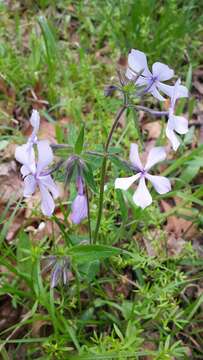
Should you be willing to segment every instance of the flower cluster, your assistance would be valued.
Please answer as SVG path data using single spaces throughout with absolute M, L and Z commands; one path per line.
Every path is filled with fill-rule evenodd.
M 47 140 L 38 140 L 37 134 L 38 134 L 40 123 L 40 117 L 37 110 L 33 110 L 30 120 L 33 130 L 31 135 L 28 139 L 27 143 L 16 148 L 15 155 L 16 160 L 22 164 L 21 171 L 24 182 L 24 196 L 29 197 L 34 193 L 37 187 L 39 187 L 41 198 L 41 208 L 44 215 L 51 216 L 55 207 L 54 201 L 59 195 L 59 191 L 51 176 L 53 170 L 47 168 L 53 161 L 53 152 L 51 147 Z M 72 204 L 72 212 L 69 219 L 75 224 L 79 224 L 82 220 L 86 218 L 88 211 L 87 198 L 85 194 L 85 189 L 82 176 L 81 175 L 77 177 L 76 185 L 77 189 L 77 195 Z M 76 156 L 72 156 L 66 163 L 68 177 L 72 174 L 74 165 L 77 162 L 80 174 L 82 171 L 82 165 Z M 35 150 L 37 150 L 37 163 L 35 159 Z
M 145 94 L 150 94 L 160 101 L 165 101 L 167 95 L 170 99 L 170 106 L 167 112 L 158 112 L 138 105 L 137 108 L 142 108 L 155 115 L 163 114 L 168 116 L 168 121 L 166 127 L 166 136 L 172 144 L 172 148 L 176 151 L 180 145 L 180 141 L 176 133 L 181 134 L 187 133 L 188 129 L 188 121 L 184 117 L 176 115 L 176 103 L 179 98 L 188 97 L 188 89 L 182 85 L 179 78 L 174 85 L 164 83 L 174 77 L 174 71 L 164 64 L 156 61 L 152 66 L 152 71 L 149 70 L 146 56 L 143 52 L 132 49 L 128 57 L 128 65 L 126 73 L 126 78 L 135 85 L 137 97 L 142 99 Z M 38 186 L 41 194 L 41 208 L 44 215 L 49 216 L 53 213 L 55 206 L 54 201 L 59 195 L 58 189 L 51 176 L 52 172 L 56 170 L 57 167 L 50 169 L 49 167 L 53 161 L 53 155 L 52 148 L 47 140 L 38 140 L 38 134 L 40 123 L 39 113 L 35 110 L 33 110 L 30 121 L 33 131 L 26 144 L 16 147 L 15 158 L 22 164 L 21 171 L 24 182 L 24 196 L 28 197 L 32 195 Z M 115 181 L 115 189 L 127 190 L 134 182 L 139 181 L 137 188 L 133 196 L 134 203 L 144 209 L 152 203 L 152 198 L 146 185 L 146 181 L 150 182 L 158 194 L 165 194 L 171 190 L 171 185 L 169 180 L 162 176 L 153 175 L 149 172 L 153 166 L 166 159 L 166 153 L 164 147 L 154 147 L 149 152 L 145 166 L 142 163 L 139 156 L 137 144 L 131 144 L 130 153 L 130 168 L 134 171 L 134 176 L 118 178 Z M 68 183 L 73 177 L 76 184 L 77 194 L 72 204 L 71 210 L 70 219 L 74 224 L 78 224 L 89 215 L 89 199 L 87 196 L 87 184 L 85 181 L 92 183 L 91 176 L 86 174 L 87 168 L 83 151 L 84 130 L 82 130 L 76 142 L 74 150 L 68 160 L 64 162 L 66 169 L 66 173 L 65 182 Z M 130 96 L 118 87 L 112 85 L 105 90 L 105 96 L 112 96 L 117 89 L 125 93 L 123 106 L 120 110 L 113 124 L 105 146 L 105 152 L 101 169 L 101 177 L 100 196 L 96 229 L 96 238 L 99 228 L 103 204 L 103 198 L 105 174 L 106 170 L 106 158 L 113 133 L 123 112 L 129 107 L 134 106 L 130 101 Z M 127 83 L 120 78 L 122 87 Z M 63 147 L 63 144 L 59 144 L 55 147 Z
M 180 79 L 177 80 L 174 86 L 168 85 L 161 82 L 171 79 L 174 75 L 174 71 L 164 64 L 159 62 L 155 62 L 152 66 L 152 73 L 148 68 L 146 56 L 143 52 L 132 49 L 128 57 L 128 67 L 126 73 L 126 77 L 133 82 L 135 78 L 135 85 L 144 87 L 143 93 L 149 93 L 159 100 L 164 102 L 165 98 L 160 94 L 159 90 L 170 97 L 170 103 L 168 123 L 166 129 L 166 135 L 170 141 L 175 152 L 179 148 L 180 143 L 175 133 L 176 132 L 179 134 L 183 134 L 187 133 L 188 129 L 188 122 L 185 118 L 178 116 L 174 115 L 175 110 L 175 106 L 177 99 L 184 97 L 188 97 L 188 90 L 185 86 L 181 85 Z M 137 79 L 137 74 L 141 73 L 141 74 Z
M 159 100 L 164 102 L 165 98 L 160 93 L 160 91 L 169 96 L 170 98 L 170 105 L 168 113 L 168 122 L 166 128 L 166 136 L 170 141 L 174 150 L 178 149 L 180 142 L 175 133 L 182 134 L 186 134 L 188 130 L 188 121 L 184 117 L 175 115 L 175 107 L 177 99 L 184 97 L 188 97 L 188 89 L 182 85 L 180 79 L 177 80 L 174 86 L 165 84 L 162 82 L 171 79 L 174 75 L 174 71 L 166 65 L 159 62 L 155 62 L 152 67 L 152 72 L 149 70 L 147 62 L 146 56 L 143 52 L 132 49 L 128 57 L 128 67 L 126 72 L 126 76 L 130 81 L 134 82 L 137 87 L 142 87 L 143 89 L 140 94 L 141 95 L 149 93 Z M 115 188 L 118 189 L 127 190 L 135 181 L 139 179 L 139 184 L 133 196 L 133 201 L 143 209 L 152 203 L 152 199 L 145 182 L 146 179 L 151 182 L 156 191 L 160 194 L 165 194 L 171 190 L 171 185 L 168 179 L 162 176 L 155 176 L 148 173 L 149 170 L 157 163 L 164 160 L 167 156 L 163 147 L 156 147 L 150 150 L 146 164 L 143 166 L 140 160 L 138 152 L 138 146 L 135 144 L 131 144 L 130 155 L 130 160 L 136 173 L 135 175 L 125 178 L 117 178 L 115 182 Z

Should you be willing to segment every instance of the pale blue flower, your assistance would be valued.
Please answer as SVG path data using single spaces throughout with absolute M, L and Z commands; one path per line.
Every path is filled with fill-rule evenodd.
M 134 168 L 138 173 L 130 177 L 124 178 L 117 178 L 115 182 L 115 188 L 118 189 L 127 190 L 135 181 L 139 180 L 138 186 L 133 196 L 133 200 L 137 206 L 139 206 L 143 209 L 148 206 L 152 203 L 152 198 L 146 185 L 145 181 L 146 179 L 150 181 L 155 189 L 159 194 L 165 194 L 171 190 L 171 186 L 170 181 L 166 177 L 160 176 L 151 175 L 148 171 L 156 164 L 161 161 L 163 161 L 166 157 L 165 151 L 163 147 L 156 147 L 151 149 L 148 155 L 147 161 L 144 167 L 142 164 L 139 156 L 138 149 L 138 144 L 131 144 L 130 155 L 130 160 Z
M 176 102 L 178 98 L 187 97 L 188 97 L 188 90 L 185 86 L 181 85 L 181 83 L 180 79 L 178 79 L 173 87 L 172 91 L 171 92 L 171 100 L 170 104 L 168 121 L 166 129 L 166 135 L 172 144 L 173 149 L 176 151 L 178 148 L 180 144 L 180 142 L 178 138 L 175 133 L 175 132 L 179 134 L 186 134 L 188 131 L 188 121 L 185 117 L 175 115 L 175 108 Z
M 164 64 L 159 62 L 155 62 L 152 66 L 152 73 L 148 67 L 146 55 L 142 51 L 132 49 L 128 57 L 128 67 L 126 73 L 126 77 L 130 80 L 135 80 L 135 84 L 139 86 L 143 86 L 145 87 L 144 91 L 152 94 L 155 98 L 161 101 L 165 100 L 163 96 L 160 94 L 159 90 L 167 94 L 168 96 L 168 85 L 161 82 L 171 79 L 174 75 L 174 71 Z M 137 75 L 142 72 L 140 76 L 137 79 Z
M 21 168 L 21 172 L 24 178 L 24 197 L 30 197 L 34 193 L 37 187 L 39 187 L 41 195 L 41 208 L 44 215 L 49 216 L 53 213 L 55 207 L 54 200 L 59 196 L 59 192 L 57 187 L 52 178 L 47 172 L 47 168 L 49 164 L 53 161 L 53 152 L 47 140 L 37 141 L 38 156 L 37 165 L 35 159 L 35 154 L 33 148 L 30 154 L 27 150 L 26 145 L 18 147 L 15 154 L 16 160 L 23 164 Z

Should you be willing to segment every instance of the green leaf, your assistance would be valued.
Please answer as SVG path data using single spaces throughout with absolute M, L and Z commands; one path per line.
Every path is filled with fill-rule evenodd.
M 38 22 L 40 26 L 44 40 L 45 44 L 47 59 L 49 66 L 53 67 L 52 66 L 57 57 L 59 60 L 58 54 L 58 50 L 56 41 L 52 30 L 45 17 L 46 16 L 39 16 L 38 18 Z
M 17 248 L 17 256 L 18 268 L 20 272 L 31 278 L 31 273 L 32 269 L 31 264 L 31 245 L 29 237 L 24 231 L 20 231 L 18 239 Z
M 95 261 L 85 263 L 80 265 L 79 271 L 82 276 L 86 277 L 86 278 L 90 283 L 93 280 L 98 273 L 100 268 L 100 264 L 99 260 L 93 260 Z
M 127 221 L 128 217 L 128 212 L 127 205 L 124 199 L 123 194 L 121 190 L 117 189 L 116 192 L 116 196 L 120 206 L 120 208 L 122 219 L 123 222 Z
M 9 143 L 9 141 L 5 140 L 1 140 L 0 143 L 0 151 L 4 150 L 7 146 Z
M 192 83 L 192 64 L 189 64 L 189 66 L 187 74 L 186 83 L 186 87 L 190 90 Z
M 119 255 L 120 254 L 122 250 L 118 248 L 102 245 L 77 245 L 79 246 L 72 247 L 69 251 L 69 255 L 71 255 L 74 260 L 78 263 L 84 263 L 108 258 L 115 255 Z
M 75 144 L 75 153 L 79 155 L 80 154 L 81 154 L 83 148 L 84 140 L 84 124 L 81 128 L 81 129 Z
M 90 188 L 93 192 L 97 192 L 97 188 L 95 183 L 92 169 L 90 165 L 86 162 L 85 165 L 86 165 L 84 169 L 83 168 L 83 173 L 85 180 L 86 183 Z
M 188 165 L 184 170 L 179 178 L 183 181 L 185 182 L 183 183 L 189 183 L 194 179 L 192 178 L 196 177 L 200 169 L 200 165 L 198 164 L 194 164 L 196 163 L 190 162 L 192 163 Z
M 58 143 L 63 143 L 64 141 L 64 132 L 62 127 L 57 123 L 55 126 L 55 130 L 56 138 Z
M 113 155 L 109 156 L 109 157 L 112 162 L 118 169 L 122 169 L 129 172 L 133 172 L 132 171 L 130 167 L 130 164 L 126 161 L 117 156 Z

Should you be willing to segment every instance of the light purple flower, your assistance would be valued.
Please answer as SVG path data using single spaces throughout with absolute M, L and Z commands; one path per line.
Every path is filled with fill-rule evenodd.
M 134 203 L 144 209 L 145 207 L 149 206 L 152 202 L 152 198 L 146 186 L 145 179 L 149 180 L 152 184 L 156 191 L 160 194 L 165 194 L 171 190 L 171 186 L 170 181 L 166 177 L 160 176 L 150 175 L 148 172 L 153 166 L 159 162 L 164 160 L 167 156 L 163 147 L 155 147 L 150 150 L 145 166 L 142 165 L 139 155 L 138 150 L 138 144 L 131 144 L 130 153 L 130 160 L 133 166 L 138 172 L 137 174 L 130 177 L 124 178 L 117 178 L 115 182 L 115 188 L 118 189 L 127 190 L 135 181 L 139 179 L 139 183 L 137 188 L 133 196 Z
M 188 97 L 188 89 L 184 86 L 179 83 L 181 83 L 180 79 L 178 79 L 173 87 L 173 89 L 171 93 L 171 101 L 169 111 L 169 116 L 167 125 L 166 130 L 166 135 L 171 142 L 172 146 L 175 151 L 177 150 L 180 144 L 180 142 L 175 133 L 176 132 L 179 134 L 186 134 L 188 131 L 188 120 L 181 116 L 178 116 L 174 115 L 175 109 L 176 100 L 179 98 L 184 97 Z
M 174 75 L 174 71 L 164 64 L 159 62 L 155 62 L 152 66 L 152 73 L 148 67 L 146 55 L 142 51 L 132 49 L 128 57 L 128 68 L 126 72 L 126 77 L 130 80 L 134 81 L 132 80 L 138 79 L 135 82 L 137 86 L 145 86 L 144 92 L 148 92 L 152 94 L 156 98 L 161 101 L 165 100 L 163 96 L 159 92 L 159 90 L 167 94 L 170 90 L 170 86 L 162 83 L 162 82 L 171 79 Z M 143 70 L 141 76 L 137 79 L 137 75 Z
M 88 209 L 87 198 L 85 194 L 84 189 L 82 178 L 79 176 L 78 175 L 77 183 L 77 187 L 78 191 L 77 195 L 72 204 L 72 212 L 70 216 L 71 221 L 75 224 L 78 224 L 84 219 L 88 216 Z
M 33 110 L 31 115 L 30 122 L 33 128 L 32 134 L 31 135 L 28 139 L 27 143 L 17 147 L 15 153 L 15 159 L 21 163 L 21 159 L 25 159 L 24 160 L 23 164 L 28 165 L 34 172 L 35 166 L 35 155 L 33 147 L 37 143 L 38 139 L 37 138 L 37 134 L 39 130 L 40 121 L 40 117 L 38 112 L 37 110 Z M 21 168 L 21 172 L 23 176 L 27 175 L 25 166 L 23 165 Z
M 15 155 L 17 160 L 22 164 L 21 172 L 24 178 L 24 196 L 29 197 L 33 194 L 38 186 L 40 190 L 41 196 L 41 208 L 44 215 L 49 216 L 53 213 L 55 207 L 54 200 L 59 196 L 59 192 L 51 176 L 46 171 L 47 167 L 53 160 L 53 152 L 47 140 L 37 141 L 38 157 L 37 165 L 35 161 L 35 155 L 33 147 L 30 154 L 27 149 L 28 144 L 18 147 Z

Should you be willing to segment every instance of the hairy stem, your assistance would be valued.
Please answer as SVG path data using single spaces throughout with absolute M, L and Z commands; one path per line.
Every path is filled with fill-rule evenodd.
M 94 240 L 95 244 L 97 241 L 100 225 L 102 216 L 103 206 L 104 188 L 106 172 L 107 165 L 108 149 L 114 132 L 123 113 L 127 107 L 126 102 L 126 98 L 124 104 L 120 109 L 113 123 L 109 134 L 104 148 L 105 151 L 103 160 L 102 164 L 101 173 L 100 190 L 99 201 L 98 210 L 98 214 L 95 232 L 94 236 Z

